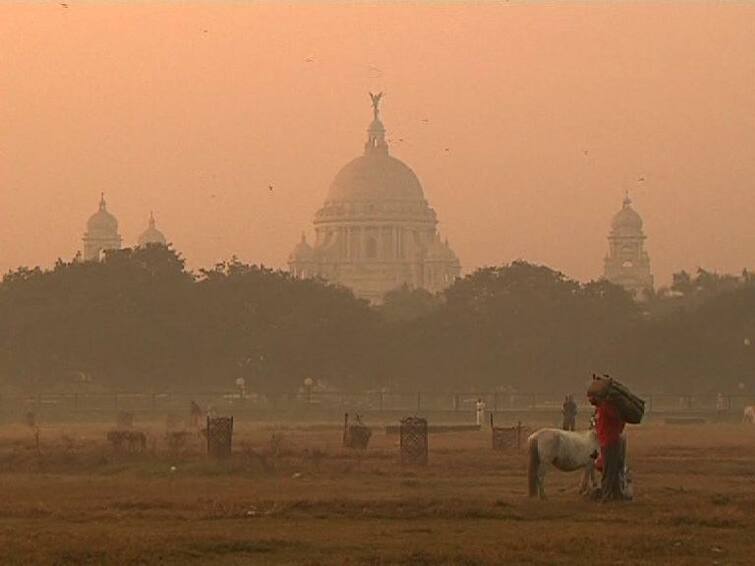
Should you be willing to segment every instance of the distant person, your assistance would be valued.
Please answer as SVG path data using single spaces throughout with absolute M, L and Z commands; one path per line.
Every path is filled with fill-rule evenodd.
M 591 404 L 597 407 L 596 415 L 597 419 L 596 429 L 600 448 L 600 460 L 602 464 L 602 477 L 600 493 L 600 501 L 620 500 L 624 499 L 621 482 L 621 476 L 624 465 L 623 442 L 622 435 L 625 426 L 625 422 L 615 404 L 607 399 L 600 399 L 594 396 L 587 397 Z
M 576 419 L 578 411 L 576 403 L 574 400 L 572 395 L 567 395 L 563 403 L 562 408 L 563 422 L 562 429 L 568 431 L 574 431 L 576 427 Z
M 482 398 L 478 398 L 476 404 L 476 424 L 480 427 L 482 424 L 484 419 L 485 407 L 485 403 Z
M 190 404 L 190 426 L 195 428 L 199 428 L 201 427 L 204 414 L 200 406 L 196 402 L 192 400 Z
M 722 393 L 718 393 L 716 401 L 716 405 L 717 415 L 720 420 L 726 411 L 727 408 L 726 399 Z

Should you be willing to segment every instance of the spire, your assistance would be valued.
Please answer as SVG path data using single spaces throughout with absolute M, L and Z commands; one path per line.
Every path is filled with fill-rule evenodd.
M 373 94 L 369 93 L 372 102 L 373 114 L 373 120 L 368 129 L 368 138 L 365 147 L 365 153 L 369 153 L 375 151 L 387 152 L 388 148 L 385 138 L 386 131 L 380 119 L 380 112 L 379 105 L 384 93 Z
M 101 192 L 101 199 L 99 203 L 99 209 L 101 210 L 105 210 L 106 208 L 106 204 L 104 196 L 104 192 Z
M 629 194 L 629 189 L 625 190 L 625 197 L 623 201 L 623 207 L 629 207 L 632 203 L 632 201 Z
M 153 229 L 155 228 L 156 222 L 154 216 L 153 211 L 150 211 L 149 222 L 149 227 Z

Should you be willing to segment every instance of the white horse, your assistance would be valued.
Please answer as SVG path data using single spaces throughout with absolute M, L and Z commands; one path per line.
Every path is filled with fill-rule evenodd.
M 744 407 L 743 418 L 743 422 L 746 423 L 755 424 L 755 405 L 753 405 Z
M 594 470 L 595 459 L 601 453 L 596 431 L 592 430 L 576 432 L 550 428 L 545 428 L 537 431 L 528 437 L 529 458 L 528 463 L 528 472 L 529 494 L 531 498 L 538 494 L 541 499 L 545 497 L 543 483 L 547 470 L 552 466 L 561 471 L 575 471 L 579 469 L 585 469 L 580 483 L 580 494 L 596 486 Z

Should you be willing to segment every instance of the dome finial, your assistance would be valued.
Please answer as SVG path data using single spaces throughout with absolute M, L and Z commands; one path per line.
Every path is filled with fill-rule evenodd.
M 365 145 L 365 152 L 367 153 L 375 150 L 379 150 L 383 152 L 387 152 L 387 144 L 385 138 L 385 129 L 380 119 L 380 112 L 379 105 L 384 93 L 380 92 L 377 94 L 369 93 L 372 102 L 373 114 L 373 120 L 368 129 L 368 139 Z
M 156 224 L 155 218 L 152 210 L 150 210 L 149 222 L 149 226 L 150 228 L 154 228 Z
M 381 100 L 383 96 L 383 91 L 376 94 L 369 92 L 370 97 L 372 102 L 374 119 L 375 121 L 379 121 L 379 105 Z
M 106 204 L 104 194 L 104 192 L 101 192 L 101 199 L 99 203 L 99 209 L 101 210 L 105 210 L 106 208 Z
M 628 189 L 626 189 L 625 192 L 625 197 L 623 202 L 623 206 L 626 207 L 630 206 L 632 203 Z

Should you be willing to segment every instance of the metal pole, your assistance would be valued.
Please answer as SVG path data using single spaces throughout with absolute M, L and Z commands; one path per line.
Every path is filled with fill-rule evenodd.
M 516 443 L 517 449 L 519 449 L 521 444 L 520 440 L 521 438 L 521 421 L 518 421 L 517 426 L 517 432 Z

